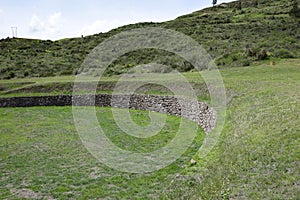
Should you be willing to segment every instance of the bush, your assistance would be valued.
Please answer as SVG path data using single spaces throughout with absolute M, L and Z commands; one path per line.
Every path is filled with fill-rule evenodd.
M 73 70 L 71 69 L 67 70 L 63 70 L 60 74 L 61 75 L 72 75 L 73 74 Z
M 246 48 L 245 54 L 246 56 L 251 57 L 256 57 L 257 59 L 257 60 L 261 61 L 267 59 L 268 55 L 266 50 L 265 49 L 253 48 L 248 48 L 247 50 Z
M 298 4 L 298 0 L 293 0 L 293 5 L 291 6 L 293 6 L 290 12 L 290 15 L 296 17 L 300 17 L 300 10 Z
M 294 55 L 289 51 L 285 49 L 278 49 L 280 50 L 276 50 L 274 53 L 274 56 L 280 58 L 294 58 Z
M 257 59 L 261 61 L 262 60 L 263 60 L 267 59 L 268 55 L 267 56 L 267 51 L 264 49 L 260 50 L 257 54 Z
M 238 60 L 238 57 L 236 55 L 232 55 L 232 61 L 234 62 Z
M 249 59 L 245 58 L 246 59 L 242 59 L 239 61 L 239 65 L 244 67 L 249 66 L 250 66 L 251 62 Z
M 9 78 L 14 78 L 16 76 L 14 72 L 10 72 L 9 74 Z
M 23 75 L 25 76 L 23 77 L 28 77 L 29 76 L 29 72 L 27 71 L 25 71 Z
M 13 72 L 9 72 L 8 74 L 4 76 L 4 79 L 11 79 L 15 77 L 15 73 Z

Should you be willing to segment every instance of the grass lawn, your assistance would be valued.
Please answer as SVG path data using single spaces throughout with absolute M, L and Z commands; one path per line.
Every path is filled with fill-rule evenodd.
M 300 199 L 300 173 L 300 122 L 300 64 L 299 60 L 290 60 L 279 63 L 275 66 L 262 65 L 255 67 L 239 68 L 221 71 L 223 76 L 227 90 L 234 91 L 233 96 L 228 106 L 227 115 L 227 121 L 219 145 L 210 154 L 206 159 L 199 163 L 199 168 L 205 166 L 204 170 L 199 173 L 191 173 L 190 177 L 198 177 L 201 181 L 193 187 L 187 187 L 186 180 L 174 182 L 174 191 L 169 193 L 171 197 L 182 196 L 189 198 L 195 198 L 200 196 L 204 199 Z
M 118 172 L 105 166 L 92 157 L 82 144 L 76 132 L 73 120 L 71 107 L 0 108 L 0 125 L 0 197 L 4 199 L 39 198 L 60 199 L 73 198 L 84 199 L 108 198 L 115 199 L 151 199 L 155 198 L 170 199 L 177 199 L 181 197 L 187 199 L 268 199 L 300 199 L 300 193 L 300 122 L 300 60 L 280 60 L 275 66 L 263 65 L 241 68 L 225 69 L 221 71 L 229 97 L 226 123 L 218 144 L 209 154 L 206 158 L 201 159 L 197 158 L 197 151 L 201 145 L 205 134 L 200 129 L 198 135 L 190 149 L 174 163 L 165 169 L 149 174 L 140 175 Z M 125 135 L 114 122 L 109 108 L 97 108 L 97 116 L 101 124 L 107 131 L 107 136 L 116 144 L 125 149 L 139 151 L 151 151 L 164 145 L 173 138 L 180 122 L 180 118 L 168 116 L 166 125 L 156 137 L 139 140 Z M 1 85 L 16 84 L 10 87 L 6 86 L 4 91 L 23 86 L 16 83 L 27 82 L 32 82 L 45 84 L 51 82 L 70 82 L 72 77 L 64 77 L 60 79 L 35 79 L 0 81 Z M 147 112 L 137 111 L 131 111 L 132 117 L 140 126 L 149 123 Z M 190 82 L 200 81 L 195 73 L 185 73 Z M 191 157 L 198 161 L 195 166 L 189 166 Z M 172 80 L 172 75 L 168 75 L 167 81 Z M 112 81 L 119 79 L 115 77 Z
M 33 108 L 9 108 L 1 109 L 0 116 L 2 124 L 0 130 L 1 134 L 0 145 L 1 171 L 0 188 L 0 194 L 1 198 L 5 198 L 12 199 L 20 197 L 27 197 L 32 198 L 36 197 L 59 198 L 63 199 L 70 198 L 82 199 L 111 197 L 112 198 L 154 198 L 162 194 L 161 189 L 172 182 L 172 178 L 182 171 L 188 165 L 190 160 L 197 152 L 200 147 L 205 135 L 203 131 L 199 129 L 196 137 L 192 145 L 181 158 L 168 167 L 152 174 L 138 175 L 118 172 L 101 164 L 84 148 L 79 137 L 76 132 L 73 120 L 72 111 L 72 107 L 35 107 Z M 159 134 L 153 137 L 145 139 L 139 139 L 129 136 L 122 132 L 113 119 L 112 113 L 110 108 L 98 108 L 97 113 L 98 119 L 104 131 L 114 144 L 129 151 L 140 152 L 150 152 L 165 145 L 173 138 L 176 133 L 181 120 L 178 117 L 168 116 L 167 122 Z M 146 125 L 149 121 L 148 113 L 144 111 L 131 111 L 132 118 L 137 123 L 141 125 Z M 191 126 L 195 123 L 185 120 Z

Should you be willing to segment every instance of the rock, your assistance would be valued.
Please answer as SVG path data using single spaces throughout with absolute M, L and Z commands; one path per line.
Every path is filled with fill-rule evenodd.
M 192 166 L 193 166 L 197 164 L 197 163 L 198 162 L 193 159 L 192 158 L 190 162 Z

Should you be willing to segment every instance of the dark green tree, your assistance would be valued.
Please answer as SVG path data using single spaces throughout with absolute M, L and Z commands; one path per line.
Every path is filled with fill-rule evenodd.
M 213 0 L 212 4 L 213 2 L 213 6 L 215 6 L 217 4 L 217 0 Z
M 242 10 L 242 0 L 239 0 L 238 2 L 237 9 Z
M 298 0 L 292 0 L 292 8 L 290 12 L 290 16 L 291 15 L 295 17 L 300 17 L 300 10 L 298 2 Z

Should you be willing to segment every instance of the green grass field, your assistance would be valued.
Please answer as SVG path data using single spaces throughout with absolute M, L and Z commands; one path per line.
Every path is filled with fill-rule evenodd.
M 30 198 L 34 197 L 59 198 L 63 199 L 70 198 L 82 199 L 93 198 L 102 198 L 106 197 L 115 198 L 136 198 L 155 197 L 161 193 L 155 192 L 169 184 L 175 174 L 180 172 L 188 163 L 190 158 L 196 154 L 197 150 L 200 146 L 204 137 L 204 132 L 199 129 L 197 138 L 190 149 L 176 162 L 170 166 L 153 174 L 141 175 L 137 175 L 126 173 L 122 173 L 109 168 L 100 163 L 93 157 L 89 153 L 83 146 L 74 126 L 72 111 L 71 107 L 37 107 L 35 108 L 15 108 L 1 109 L 1 120 L 3 124 L 1 128 L 1 172 L 2 174 L 0 183 L 1 187 L 1 198 L 13 199 L 19 197 L 24 197 L 25 190 Z M 169 140 L 173 138 L 180 122 L 180 118 L 168 116 L 167 123 L 157 136 L 143 140 L 127 136 L 121 131 L 113 120 L 110 108 L 98 108 L 97 115 L 102 127 L 109 138 L 117 145 L 124 149 L 137 152 L 148 152 L 165 145 Z M 131 113 L 135 121 L 142 125 L 149 121 L 147 112 L 137 111 L 132 111 Z M 192 125 L 193 122 L 186 121 Z
M 299 121 L 300 105 L 300 59 L 278 61 L 274 67 L 264 64 L 257 66 L 227 69 L 221 70 L 228 96 L 227 115 L 224 129 L 217 145 L 204 159 L 197 158 L 197 151 L 201 145 L 205 135 L 200 129 L 193 144 L 182 157 L 166 168 L 156 172 L 141 175 L 119 172 L 107 167 L 96 160 L 83 146 L 76 131 L 70 107 L 0 108 L 0 115 L 1 124 L 0 129 L 0 199 L 22 199 L 26 198 L 49 199 L 169 199 L 300 199 L 300 193 L 300 125 Z M 180 118 L 168 116 L 166 125 L 156 137 L 139 140 L 125 135 L 114 122 L 110 108 L 97 108 L 97 116 L 101 124 L 108 132 L 107 136 L 116 144 L 125 149 L 139 151 L 151 151 L 168 143 L 174 136 L 180 122 Z M 24 87 L 31 87 L 36 84 L 64 83 L 73 81 L 75 77 L 55 77 L 40 79 L 16 79 L 0 81 L 2 92 L 1 96 L 6 97 L 5 92 Z M 146 125 L 149 121 L 148 112 L 142 111 L 132 111 L 131 115 L 137 124 Z M 185 77 L 191 82 L 204 82 L 194 73 L 184 73 Z M 34 95 L 34 92 L 19 92 L 15 91 L 9 95 Z M 193 167 L 189 163 L 191 157 L 198 161 Z M 170 74 L 164 81 L 172 81 L 172 74 Z M 114 77 L 105 81 L 116 81 L 119 77 Z M 46 91 L 35 95 L 47 95 Z M 161 76 L 156 76 L 157 80 L 162 80 Z

